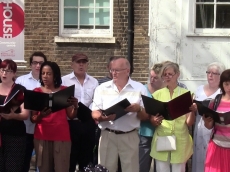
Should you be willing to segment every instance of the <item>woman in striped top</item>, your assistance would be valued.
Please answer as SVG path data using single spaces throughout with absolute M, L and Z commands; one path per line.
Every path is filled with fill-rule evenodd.
M 213 129 L 213 136 L 208 145 L 208 146 L 205 165 L 205 172 L 229 172 L 230 170 L 230 165 L 229 161 L 230 157 L 230 124 L 226 125 L 224 123 L 222 115 L 221 117 L 220 115 L 221 123 L 214 123 L 213 119 L 209 117 L 206 118 L 203 116 L 205 127 L 209 129 Z M 217 112 L 221 112 L 221 113 L 230 111 L 230 69 L 228 69 L 223 72 L 220 77 L 220 83 L 219 85 L 222 92 L 222 94 L 219 101 L 214 101 L 219 103 L 211 103 L 210 107 L 213 107 Z M 217 108 L 214 107 L 217 106 Z

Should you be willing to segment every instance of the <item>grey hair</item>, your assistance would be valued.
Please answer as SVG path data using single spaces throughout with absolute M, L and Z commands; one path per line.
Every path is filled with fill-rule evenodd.
M 167 70 L 169 68 L 173 68 L 174 72 L 176 73 L 180 73 L 179 66 L 177 63 L 166 61 L 167 62 L 163 62 L 165 63 L 165 67 L 163 69 L 162 74 L 162 76 L 166 69 Z
M 130 63 L 126 58 L 122 57 L 115 57 L 111 62 L 121 59 L 124 59 L 125 60 L 125 64 L 129 70 L 131 67 Z
M 225 65 L 223 63 L 219 62 L 212 62 L 214 63 L 210 63 L 207 67 L 207 70 L 210 70 L 208 69 L 215 67 L 213 68 L 217 68 L 220 74 L 225 70 Z

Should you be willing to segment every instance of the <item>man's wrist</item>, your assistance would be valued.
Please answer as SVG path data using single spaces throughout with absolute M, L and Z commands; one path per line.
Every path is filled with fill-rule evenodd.
M 139 109 L 137 112 L 138 113 L 142 112 L 143 108 L 141 105 Z

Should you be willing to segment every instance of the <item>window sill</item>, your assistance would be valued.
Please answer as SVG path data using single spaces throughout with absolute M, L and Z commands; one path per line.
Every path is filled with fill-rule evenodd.
M 15 60 L 13 61 L 17 63 L 17 68 L 23 69 L 21 68 L 27 68 L 27 66 L 23 64 L 27 64 L 27 61 L 23 60 Z
M 115 37 L 67 37 L 55 36 L 54 38 L 54 42 L 57 43 L 114 43 L 116 42 Z
M 189 33 L 191 34 L 186 34 L 186 37 L 230 37 L 230 33 L 221 33 L 223 34 L 219 33 L 208 34 L 200 33 Z

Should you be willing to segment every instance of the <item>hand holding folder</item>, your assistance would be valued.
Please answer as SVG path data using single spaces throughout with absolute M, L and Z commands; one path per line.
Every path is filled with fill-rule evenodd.
M 213 122 L 221 123 L 220 116 L 223 117 L 223 121 L 225 125 L 230 124 L 230 112 L 221 113 L 214 111 L 211 109 L 205 106 L 202 101 L 198 101 L 194 100 L 194 101 L 197 105 L 198 110 L 199 114 L 199 115 L 203 116 L 204 114 L 206 118 L 209 117 L 210 117 L 215 121 Z
M 108 108 L 104 110 L 101 111 L 107 116 L 111 115 L 112 114 L 116 114 L 116 116 L 114 120 L 114 121 L 123 116 L 127 114 L 129 112 L 125 111 L 126 108 L 131 105 L 129 101 L 126 99 L 128 98 L 126 98 L 110 107 L 111 108 Z
M 162 102 L 152 98 L 142 95 L 142 99 L 145 107 L 145 111 L 149 114 L 156 116 L 158 113 L 163 116 L 165 120 L 173 120 L 177 118 L 190 112 L 191 112 L 190 109 L 189 109 L 192 104 L 192 99 L 190 91 L 185 93 L 175 98 L 168 102 Z
M 24 100 L 23 90 L 19 89 L 21 90 L 14 91 L 9 94 L 6 98 L 6 102 L 5 100 L 4 104 L 0 105 L 0 113 L 3 113 L 8 114 L 12 111 L 14 111 L 18 109 L 23 102 Z
M 74 97 L 75 84 L 71 86 L 66 88 L 58 91 L 57 92 L 48 94 L 48 93 L 39 92 L 28 90 L 25 91 L 24 96 L 25 97 L 24 104 L 24 108 L 27 109 L 37 111 L 41 111 L 46 108 L 51 108 L 52 112 L 55 112 L 68 107 L 72 105 L 68 101 L 68 100 L 70 97 Z
M 80 101 L 78 104 L 79 108 L 78 106 L 77 117 L 77 118 L 83 122 L 90 121 L 88 120 L 92 119 L 91 113 L 92 113 L 91 109 L 90 109 L 82 103 Z

